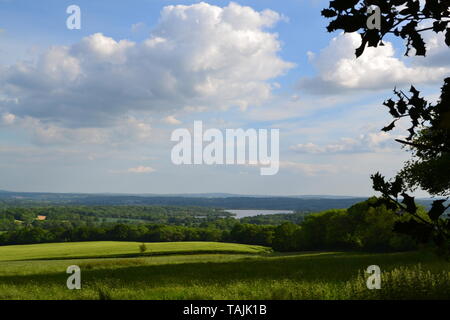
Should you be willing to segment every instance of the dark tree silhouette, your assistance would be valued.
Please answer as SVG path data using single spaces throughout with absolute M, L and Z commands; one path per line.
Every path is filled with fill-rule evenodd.
M 384 37 L 389 33 L 407 40 L 407 48 L 406 55 L 408 55 L 412 47 L 416 50 L 416 55 L 426 56 L 426 48 L 425 43 L 421 35 L 423 31 L 431 30 L 437 33 L 441 32 L 445 32 L 445 42 L 450 47 L 450 0 L 426 0 L 425 4 L 422 8 L 419 0 L 335 0 L 330 2 L 330 8 L 322 10 L 322 15 L 327 18 L 335 18 L 329 24 L 327 28 L 329 32 L 340 30 L 347 32 L 356 32 L 361 30 L 362 45 L 356 49 L 356 56 L 359 57 L 364 51 L 367 46 L 372 47 L 376 47 L 383 44 Z M 368 16 L 368 11 L 371 6 L 376 6 L 380 9 L 381 29 L 371 29 L 367 26 Z M 419 27 L 421 23 L 430 25 L 430 27 Z
M 445 214 L 450 205 L 446 205 L 450 191 L 450 77 L 444 80 L 440 99 L 437 104 L 431 104 L 421 97 L 420 93 L 413 85 L 408 94 L 400 90 L 393 90 L 397 98 L 387 100 L 384 104 L 394 118 L 393 122 L 382 130 L 386 132 L 393 130 L 400 119 L 410 119 L 409 136 L 404 140 L 396 140 L 412 153 L 412 159 L 404 164 L 404 168 L 389 182 L 379 173 L 372 176 L 373 188 L 383 195 L 375 205 L 383 205 L 399 214 L 409 214 L 412 218 L 406 222 L 398 222 L 395 227 L 396 231 L 410 235 L 420 242 L 436 244 L 442 254 L 450 255 L 450 219 L 446 219 Z M 327 28 L 329 32 L 340 30 L 347 32 L 360 32 L 362 43 L 355 53 L 357 57 L 363 54 L 365 48 L 382 46 L 384 37 L 389 34 L 406 40 L 406 55 L 410 55 L 411 49 L 415 49 L 415 55 L 426 56 L 427 49 L 421 33 L 428 31 L 445 34 L 445 43 L 450 47 L 450 0 L 427 0 L 422 6 L 419 0 L 368 0 L 364 1 L 354 0 L 335 0 L 330 2 L 329 8 L 322 11 L 324 17 L 333 19 Z M 407 193 L 418 188 L 428 191 L 431 195 L 447 197 L 434 201 L 432 207 L 425 216 L 420 215 L 414 198 Z M 373 13 L 373 6 L 380 8 L 380 28 L 374 28 L 366 22 Z

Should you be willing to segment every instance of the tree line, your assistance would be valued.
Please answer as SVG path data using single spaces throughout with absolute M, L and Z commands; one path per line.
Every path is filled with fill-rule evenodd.
M 286 222 L 278 225 L 256 224 L 244 223 L 238 220 L 230 218 L 222 218 L 195 226 L 152 224 L 127 224 L 123 223 L 89 224 L 80 225 L 67 223 L 51 224 L 39 222 L 33 225 L 23 227 L 0 234 L 0 245 L 58 242 L 87 241 L 128 241 L 151 242 L 202 241 L 233 242 L 237 243 L 270 246 L 275 250 L 283 252 L 313 250 L 357 250 L 382 252 L 393 251 L 411 250 L 417 248 L 416 241 L 407 235 L 394 232 L 394 227 L 397 222 L 410 220 L 410 216 L 395 214 L 383 206 L 378 206 L 378 198 L 372 198 L 346 209 L 336 209 L 308 215 L 300 223 Z M 422 209 L 424 216 L 426 211 Z

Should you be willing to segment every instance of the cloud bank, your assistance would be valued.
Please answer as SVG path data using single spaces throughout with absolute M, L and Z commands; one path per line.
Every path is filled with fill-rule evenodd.
M 305 154 L 331 154 L 354 153 L 367 153 L 387 151 L 391 150 L 396 146 L 395 137 L 385 132 L 369 132 L 371 133 L 362 134 L 355 138 L 341 138 L 338 142 L 321 146 L 313 143 L 300 144 L 289 147 L 290 149 L 298 153 Z
M 444 77 L 450 73 L 450 56 L 441 35 L 433 35 L 426 38 L 428 45 L 428 57 L 424 59 L 420 57 L 411 58 L 408 64 L 402 59 L 396 57 L 396 53 L 392 43 L 388 42 L 377 48 L 367 48 L 362 56 L 358 58 L 355 57 L 355 48 L 359 47 L 361 42 L 360 35 L 353 34 L 342 34 L 332 39 L 328 46 L 318 53 L 308 52 L 309 61 L 316 67 L 318 74 L 313 77 L 302 78 L 299 83 L 299 89 L 309 93 L 327 95 L 359 90 L 375 91 L 385 89 L 392 89 L 397 86 L 426 83 L 440 83 Z
M 54 46 L 31 61 L 22 61 L 14 65 L 1 67 L 0 86 L 0 114 L 9 114 L 23 118 L 28 117 L 68 127 L 89 127 L 110 125 L 120 116 L 131 111 L 156 112 L 178 110 L 195 104 L 213 108 L 246 107 L 260 104 L 270 97 L 272 87 L 270 81 L 288 71 L 294 65 L 281 59 L 278 54 L 281 48 L 277 34 L 266 31 L 283 18 L 272 10 L 259 11 L 233 3 L 223 8 L 205 3 L 189 5 L 166 6 L 162 11 L 159 21 L 146 41 L 138 43 L 127 40 L 116 40 L 101 33 L 93 34 L 70 46 Z

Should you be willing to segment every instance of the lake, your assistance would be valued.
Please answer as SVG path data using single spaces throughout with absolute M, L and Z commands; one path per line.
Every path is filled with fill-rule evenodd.
M 225 210 L 228 212 L 235 214 L 238 219 L 246 217 L 251 217 L 259 215 L 266 215 L 283 214 L 287 214 L 294 213 L 294 211 L 288 210 Z

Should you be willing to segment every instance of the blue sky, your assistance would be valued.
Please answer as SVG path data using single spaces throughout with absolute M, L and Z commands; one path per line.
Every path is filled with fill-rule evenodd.
M 394 174 L 408 157 L 392 140 L 404 134 L 402 129 L 387 136 L 379 130 L 391 120 L 380 104 L 391 95 L 394 86 L 407 88 L 413 83 L 432 99 L 436 99 L 441 80 L 450 73 L 450 59 L 438 36 L 426 35 L 429 52 L 428 58 L 404 58 L 402 42 L 389 38 L 386 47 L 368 50 L 357 60 L 353 53 L 359 42 L 358 36 L 326 32 L 327 21 L 319 13 L 328 5 L 327 1 L 302 0 L 219 1 L 122 1 L 0 0 L 0 189 L 24 191 L 82 192 L 168 193 L 225 192 L 247 194 L 293 195 L 298 194 L 371 195 L 370 174 L 380 171 L 389 176 Z M 258 168 L 247 166 L 176 166 L 171 163 L 171 132 L 179 127 L 191 129 L 195 120 L 200 120 L 209 128 L 280 129 L 280 172 L 274 176 L 260 176 Z M 73 3 L 81 8 L 81 30 L 68 30 L 66 8 Z

